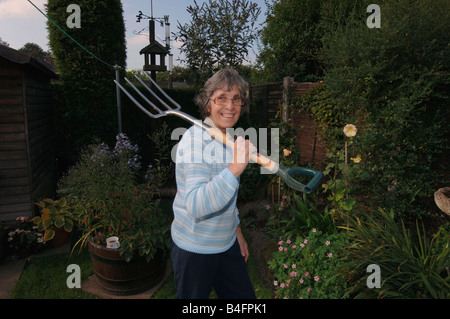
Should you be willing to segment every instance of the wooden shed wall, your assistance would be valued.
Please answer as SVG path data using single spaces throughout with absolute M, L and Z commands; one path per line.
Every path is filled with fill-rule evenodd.
M 53 135 L 51 113 L 50 79 L 38 71 L 24 64 L 16 64 L 0 57 L 0 219 L 8 223 L 13 221 L 20 216 L 32 216 L 35 208 L 33 202 L 41 196 L 52 196 L 54 180 L 54 155 L 51 150 L 54 146 L 51 139 Z

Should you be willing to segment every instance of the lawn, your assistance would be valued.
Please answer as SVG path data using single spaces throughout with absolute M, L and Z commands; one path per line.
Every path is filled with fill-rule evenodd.
M 93 273 L 89 254 L 86 248 L 81 254 L 74 254 L 69 261 L 69 255 L 65 253 L 47 256 L 33 256 L 28 260 L 20 277 L 11 294 L 12 299 L 95 299 L 99 297 L 86 293 L 82 289 L 74 288 L 71 289 L 67 287 L 66 281 L 70 274 L 66 271 L 68 265 L 73 264 L 79 265 L 81 270 L 81 281 L 83 282 L 89 278 Z M 254 286 L 256 295 L 258 299 L 269 299 L 273 298 L 273 293 L 261 276 L 255 257 L 251 250 L 249 259 L 247 263 L 248 270 Z M 176 293 L 173 281 L 173 275 L 171 274 L 160 288 L 151 298 L 156 299 L 174 299 Z M 216 294 L 212 292 L 210 298 L 217 298 Z M 251 247 L 250 236 L 247 236 L 249 244 Z

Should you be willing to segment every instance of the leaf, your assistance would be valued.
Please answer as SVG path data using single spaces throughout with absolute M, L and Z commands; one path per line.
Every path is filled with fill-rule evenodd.
M 59 228 L 63 227 L 65 222 L 64 216 L 60 215 L 57 215 L 55 218 L 54 225 Z
M 55 231 L 51 229 L 47 229 L 44 234 L 44 242 L 45 242 L 49 241 L 53 239 L 55 234 Z

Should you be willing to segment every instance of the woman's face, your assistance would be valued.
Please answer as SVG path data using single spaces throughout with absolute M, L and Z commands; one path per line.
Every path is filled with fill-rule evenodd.
M 225 134 L 226 128 L 230 128 L 234 127 L 240 116 L 241 106 L 234 105 L 232 100 L 235 99 L 235 101 L 241 99 L 241 95 L 239 90 L 237 86 L 233 86 L 231 90 L 221 89 L 216 89 L 210 99 L 208 106 L 209 116 L 216 126 L 217 128 L 221 129 Z

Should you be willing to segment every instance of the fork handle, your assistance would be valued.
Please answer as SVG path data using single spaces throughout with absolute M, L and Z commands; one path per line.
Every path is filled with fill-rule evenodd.
M 278 170 L 278 164 L 267 157 L 261 154 L 257 153 L 251 153 L 250 156 L 251 160 L 264 167 L 274 173 Z M 214 127 L 210 127 L 212 128 L 207 129 L 207 133 L 213 138 L 219 141 L 233 149 L 234 149 L 234 145 L 233 138 L 229 136 L 224 133 L 219 129 Z

